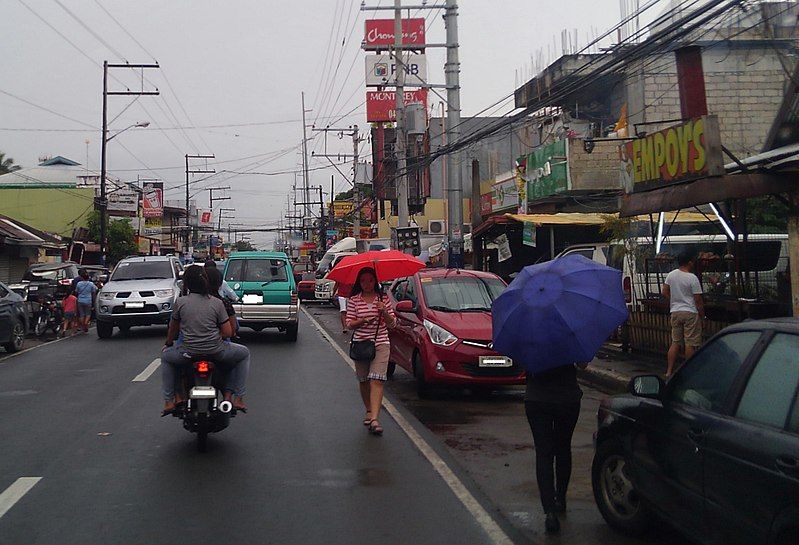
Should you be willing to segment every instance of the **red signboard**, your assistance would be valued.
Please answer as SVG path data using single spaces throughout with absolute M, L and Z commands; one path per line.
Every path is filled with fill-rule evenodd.
M 393 91 L 367 91 L 367 122 L 392 122 L 396 120 L 396 93 Z M 407 105 L 413 103 L 422 103 L 427 109 L 427 97 L 428 93 L 427 88 L 404 92 L 404 103 Z
M 394 31 L 395 27 L 394 19 L 382 19 L 378 20 L 366 20 L 365 25 L 365 33 L 364 48 L 380 46 L 393 46 L 395 42 L 395 35 Z M 402 19 L 402 28 L 403 34 L 402 45 L 416 45 L 423 46 L 425 43 L 425 18 Z
M 489 216 L 492 212 L 492 193 L 488 193 L 480 195 L 480 207 L 482 216 Z

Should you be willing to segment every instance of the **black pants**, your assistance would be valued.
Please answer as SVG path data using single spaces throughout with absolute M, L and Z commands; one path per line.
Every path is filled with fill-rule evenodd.
M 526 415 L 532 432 L 536 454 L 536 476 L 542 505 L 545 513 L 553 512 L 556 498 L 565 501 L 566 492 L 570 478 L 572 461 L 571 450 L 571 440 L 580 412 L 580 402 L 558 403 L 526 401 L 525 406 Z

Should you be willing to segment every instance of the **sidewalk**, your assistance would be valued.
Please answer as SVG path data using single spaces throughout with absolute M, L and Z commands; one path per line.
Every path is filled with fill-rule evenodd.
M 608 343 L 603 347 L 585 370 L 578 370 L 579 378 L 605 391 L 612 393 L 620 393 L 626 391 L 630 379 L 637 375 L 646 374 L 657 374 L 662 376 L 665 371 L 666 365 L 665 358 L 636 353 L 624 353 L 619 345 Z

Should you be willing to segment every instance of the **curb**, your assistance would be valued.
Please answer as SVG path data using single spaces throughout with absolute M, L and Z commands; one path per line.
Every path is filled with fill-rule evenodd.
M 626 392 L 627 386 L 632 377 L 622 373 L 590 365 L 585 369 L 577 369 L 578 378 L 602 390 L 612 394 L 622 393 Z

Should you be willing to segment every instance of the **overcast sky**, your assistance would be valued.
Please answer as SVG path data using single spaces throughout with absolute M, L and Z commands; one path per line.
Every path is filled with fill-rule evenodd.
M 305 90 L 309 124 L 368 127 L 365 117 L 364 54 L 360 49 L 365 18 L 390 18 L 394 12 L 360 12 L 360 0 L 291 1 L 253 0 L 136 0 L 1 0 L 0 35 L 3 46 L 4 76 L 0 81 L 0 150 L 23 166 L 34 166 L 41 155 L 61 155 L 87 165 L 99 171 L 102 75 L 102 61 L 139 63 L 157 60 L 162 69 L 145 71 L 144 90 L 159 88 L 162 95 L 141 97 L 127 109 L 130 97 L 108 97 L 112 132 L 144 120 L 152 123 L 147 129 L 131 129 L 108 144 L 109 174 L 120 179 L 159 178 L 166 182 L 168 199 L 183 198 L 184 153 L 216 154 L 209 166 L 221 173 L 191 186 L 200 205 L 208 205 L 208 186 L 230 185 L 230 200 L 215 205 L 236 209 L 235 222 L 272 226 L 277 223 L 301 160 L 301 92 Z M 473 115 L 510 94 L 523 76 L 529 76 L 531 58 L 552 56 L 553 37 L 560 48 L 562 29 L 578 30 L 579 43 L 619 22 L 620 8 L 618 0 L 462 0 L 458 14 L 463 116 Z M 349 188 L 342 176 L 323 159 L 311 158 L 311 183 L 328 187 L 334 174 L 337 192 Z M 142 89 L 141 75 L 128 70 L 113 70 L 109 90 Z M 444 42 L 444 27 L 440 11 L 412 12 L 412 16 L 428 18 L 428 43 Z M 443 84 L 444 50 L 428 50 L 428 80 Z M 328 152 L 352 153 L 351 141 L 329 136 Z M 322 152 L 325 139 L 309 129 L 310 149 Z M 486 113 L 500 115 L 512 110 L 510 99 Z M 264 244 L 272 236 L 253 235 L 254 242 Z M 372 0 L 368 5 L 391 5 L 390 0 Z M 431 107 L 441 100 L 431 93 Z

